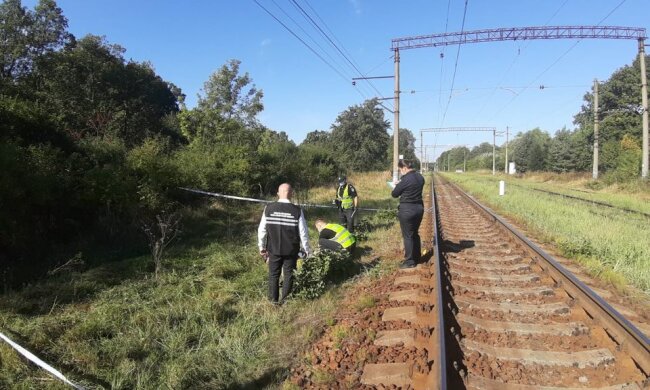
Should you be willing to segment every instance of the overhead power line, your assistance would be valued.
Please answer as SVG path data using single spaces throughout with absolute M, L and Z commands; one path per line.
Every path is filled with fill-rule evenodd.
M 283 27 L 292 35 L 297 39 L 322 61 L 342 78 L 347 83 L 348 78 L 344 75 L 322 56 L 315 50 L 306 42 L 301 38 L 290 28 L 266 8 L 256 0 L 253 0 L 256 4 L 277 22 Z
M 519 95 L 527 90 L 531 86 L 535 83 L 545 74 L 564 58 L 567 54 L 573 50 L 576 46 L 582 42 L 582 39 L 578 39 L 577 41 L 566 50 L 554 61 L 533 79 L 523 91 L 519 94 L 514 96 L 491 117 L 491 119 L 498 116 L 501 112 L 515 100 L 517 99 Z M 612 10 L 597 23 L 596 26 L 599 26 L 615 12 L 619 8 L 628 0 L 621 0 Z
M 311 23 L 313 27 L 317 29 L 318 31 L 343 58 L 360 76 L 365 77 L 354 61 L 344 52 L 344 47 L 343 49 L 336 43 L 334 41 L 329 35 L 311 16 L 296 0 L 290 0 L 303 16 L 307 20 Z M 383 98 L 383 96 L 379 90 L 375 86 L 372 82 L 368 81 L 367 82 L 379 96 Z
M 338 65 L 337 60 L 326 50 L 308 33 L 288 12 L 275 1 L 277 0 L 271 0 L 276 7 L 290 20 L 317 46 L 321 51 L 323 53 L 334 63 Z
M 445 51 L 446 47 L 443 47 L 440 55 L 441 57 L 440 73 L 439 84 L 439 93 L 438 106 L 438 110 L 442 110 L 442 84 L 443 76 Z M 444 33 L 446 34 L 448 31 L 448 25 L 450 9 L 451 0 L 448 0 L 445 22 L 445 29 Z
M 255 4 L 268 14 L 273 19 L 279 24 L 306 47 L 324 63 L 344 80 L 345 83 L 349 85 L 350 77 L 344 74 L 344 70 L 340 70 L 326 59 L 316 50 L 303 39 L 293 30 L 272 12 L 261 4 L 258 0 L 253 0 Z M 359 93 L 364 100 L 369 98 L 360 88 L 356 87 L 354 89 Z M 386 108 L 383 104 L 381 105 Z
M 491 99 L 496 91 L 499 87 L 505 80 L 505 78 L 509 75 L 511 70 L 520 57 L 521 52 L 518 48 L 517 54 L 505 71 L 497 84 L 497 87 L 494 88 L 489 97 L 485 99 L 480 109 L 476 111 L 474 116 L 471 120 L 475 120 L 482 112 L 485 108 L 487 104 Z M 556 10 L 551 17 L 550 16 L 543 25 L 546 26 L 554 19 L 567 3 L 570 0 L 565 0 Z M 525 52 L 526 50 L 532 42 L 530 41 L 524 46 L 523 51 Z
M 459 43 L 458 46 L 454 69 L 451 86 L 451 90 L 453 91 L 458 64 L 460 51 L 461 47 L 461 43 Z M 461 28 L 461 34 L 463 33 L 466 17 L 468 2 L 468 0 L 465 0 L 464 10 Z M 441 125 L 443 124 L 452 98 L 452 93 L 450 93 L 449 96 L 446 107 L 444 111 L 443 117 L 441 121 Z

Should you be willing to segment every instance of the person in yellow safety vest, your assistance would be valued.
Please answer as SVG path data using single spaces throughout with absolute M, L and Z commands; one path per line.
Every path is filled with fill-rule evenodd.
M 336 198 L 335 203 L 338 207 L 339 213 L 339 221 L 341 225 L 346 226 L 351 233 L 354 233 L 354 221 L 358 206 L 358 197 L 356 189 L 351 184 L 347 183 L 347 180 L 345 176 L 340 176 L 338 179 L 338 187 L 336 193 Z
M 354 235 L 342 225 L 330 223 L 326 223 L 323 219 L 320 218 L 316 220 L 315 225 L 319 233 L 319 245 L 321 249 L 326 249 L 335 251 L 346 250 L 351 253 L 354 249 L 356 244 L 356 239 Z

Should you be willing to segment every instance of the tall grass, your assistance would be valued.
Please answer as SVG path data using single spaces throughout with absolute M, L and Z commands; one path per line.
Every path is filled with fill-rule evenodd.
M 209 389 L 274 387 L 281 383 L 294 359 L 321 331 L 340 301 L 341 286 L 334 286 L 317 300 L 290 299 L 282 308 L 267 303 L 267 269 L 257 253 L 256 230 L 262 208 L 229 201 L 213 203 L 209 207 L 185 211 L 184 236 L 168 253 L 163 272 L 157 281 L 153 277 L 148 256 L 124 257 L 118 261 L 80 272 L 68 272 L 0 296 L 0 329 L 75 380 L 91 388 L 136 389 L 169 389 L 202 388 Z M 0 343 L 0 388 L 65 388 L 42 371 L 33 367 L 4 344 Z M 395 244 L 384 238 L 388 234 L 397 234 L 395 225 L 375 226 L 361 246 L 362 262 L 377 256 L 396 253 Z M 359 196 L 386 201 L 389 192 L 385 182 L 359 175 Z M 337 218 L 333 210 L 309 208 L 306 212 L 310 226 L 316 217 Z M 315 193 L 328 194 L 335 189 L 329 188 L 314 189 Z M 311 227 L 313 243 L 316 239 L 315 230 Z
M 583 262 L 594 274 L 603 276 L 610 281 L 616 283 L 620 275 L 629 283 L 650 294 L 650 224 L 647 217 L 529 190 L 525 188 L 512 186 L 507 187 L 505 196 L 498 196 L 498 185 L 494 179 L 483 179 L 474 175 L 456 174 L 445 174 L 444 176 L 456 182 L 473 195 L 498 211 L 514 218 L 545 239 L 560 248 L 563 254 Z

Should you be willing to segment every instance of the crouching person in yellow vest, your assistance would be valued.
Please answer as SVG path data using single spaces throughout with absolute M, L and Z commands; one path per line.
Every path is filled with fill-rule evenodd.
M 355 247 L 356 241 L 355 236 L 348 231 L 344 226 L 337 224 L 327 223 L 322 219 L 316 219 L 315 225 L 319 233 L 319 244 L 320 248 L 335 251 L 345 250 L 351 253 Z

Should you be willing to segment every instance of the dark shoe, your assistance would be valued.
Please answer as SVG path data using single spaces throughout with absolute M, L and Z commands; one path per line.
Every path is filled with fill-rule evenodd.
M 400 264 L 399 269 L 405 269 L 414 268 L 416 265 L 414 263 L 404 262 Z

